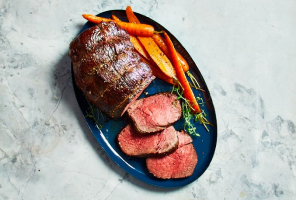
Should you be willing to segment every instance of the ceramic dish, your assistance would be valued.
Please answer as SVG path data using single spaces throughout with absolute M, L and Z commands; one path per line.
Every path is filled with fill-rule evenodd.
M 145 164 L 145 159 L 139 158 L 132 158 L 127 156 L 122 153 L 117 143 L 116 138 L 117 135 L 127 124 L 124 117 L 117 120 L 102 121 L 103 128 L 99 128 L 90 118 L 86 117 L 89 105 L 82 92 L 77 88 L 72 69 L 72 77 L 75 94 L 80 108 L 91 131 L 97 141 L 112 160 L 124 170 L 133 176 L 142 181 L 155 186 L 169 188 L 180 187 L 191 183 L 199 178 L 207 169 L 213 157 L 216 145 L 217 137 L 217 130 L 216 115 L 209 91 L 203 78 L 198 68 L 188 53 L 180 43 L 169 31 L 159 24 L 151 19 L 141 14 L 135 13 L 140 21 L 143 23 L 150 24 L 154 26 L 156 30 L 165 30 L 169 35 L 174 43 L 176 49 L 187 61 L 190 67 L 190 71 L 200 83 L 201 88 L 203 88 L 205 92 L 197 91 L 199 90 L 194 91 L 195 95 L 203 98 L 206 103 L 202 108 L 207 115 L 207 119 L 215 126 L 210 128 L 208 133 L 203 126 L 199 122 L 195 123 L 197 132 L 200 134 L 200 137 L 192 136 L 193 140 L 193 144 L 198 154 L 198 163 L 194 171 L 193 175 L 187 178 L 163 180 L 156 178 L 151 174 L 148 171 Z M 172 90 L 172 86 L 159 79 L 155 79 L 143 93 L 139 98 L 144 98 L 147 94 L 150 95 L 161 92 L 170 91 Z M 98 16 L 110 18 L 113 13 L 123 21 L 127 21 L 126 15 L 124 10 L 113 10 L 98 14 Z M 178 130 L 183 129 L 183 119 L 181 119 L 173 125 Z M 81 32 L 93 26 L 93 23 L 87 22 L 82 28 Z

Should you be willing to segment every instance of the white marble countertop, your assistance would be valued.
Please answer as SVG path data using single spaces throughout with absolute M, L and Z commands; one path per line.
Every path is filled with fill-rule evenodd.
M 114 199 L 171 199 L 296 199 L 296 65 L 296 22 L 296 2 L 292 0 L 282 1 L 240 1 L 198 1 L 192 0 L 184 1 L 174 0 L 148 1 L 118 0 L 114 1 L 76 0 L 25 1 L 19 0 L 7 1 L 1 0 L 0 5 L 0 93 L 0 199 L 23 199 L 34 200 L 69 199 L 73 200 L 90 199 L 110 200 Z M 165 189 L 147 185 L 125 172 L 110 159 L 95 140 L 88 128 L 80 112 L 73 90 L 70 72 L 70 60 L 67 55 L 68 45 L 86 21 L 80 15 L 84 13 L 97 14 L 106 10 L 123 9 L 130 4 L 134 11 L 148 16 L 161 24 L 174 34 L 187 50 L 199 67 L 211 92 L 217 115 L 218 129 L 218 140 L 214 158 L 206 172 L 195 182 L 177 189 Z

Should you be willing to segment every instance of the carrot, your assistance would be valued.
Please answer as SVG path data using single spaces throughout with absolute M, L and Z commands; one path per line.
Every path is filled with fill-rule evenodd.
M 176 73 L 172 64 L 168 58 L 161 50 L 155 42 L 151 37 L 142 37 L 138 36 L 139 41 L 140 41 L 148 53 L 150 57 L 159 68 L 165 75 L 170 77 L 174 79 L 176 79 Z M 130 6 L 127 6 L 126 10 L 126 14 L 129 21 L 131 23 L 139 24 L 140 22 L 135 15 L 132 10 Z
M 173 84 L 175 84 L 174 80 L 170 77 L 168 76 L 159 69 L 154 62 L 150 57 L 148 53 L 141 43 L 139 41 L 137 38 L 137 37 L 130 35 L 130 40 L 134 46 L 137 51 L 139 52 L 141 56 L 143 61 L 151 68 L 153 74 L 157 77 L 163 80 L 168 83 Z M 112 14 L 112 19 L 117 21 L 121 21 L 117 16 L 113 15 Z
M 111 15 L 111 18 L 116 21 L 122 21 L 115 15 Z
M 195 78 L 190 72 L 189 70 L 189 66 L 187 62 L 183 57 L 182 55 L 177 52 L 177 55 L 181 63 L 182 67 L 184 71 L 190 79 L 192 83 L 194 88 L 199 89 L 200 89 L 200 86 L 198 82 Z M 171 60 L 169 51 L 163 39 L 160 34 L 156 33 L 155 33 L 150 37 L 152 37 L 154 41 L 159 47 L 164 54 Z M 140 22 L 133 12 L 131 7 L 127 5 L 126 10 L 127 17 L 129 21 L 129 22 L 134 23 L 140 23 Z
M 159 33 L 155 33 L 151 36 L 155 42 L 160 48 L 170 60 L 170 55 L 167 47 Z M 131 7 L 129 6 L 127 6 L 126 9 L 127 19 L 128 17 L 129 22 L 136 23 L 138 23 L 139 25 L 140 22 L 133 12 Z M 178 56 L 180 60 L 184 71 L 187 72 L 189 70 L 189 66 L 185 59 L 177 52 Z
M 164 73 L 154 64 L 153 64 L 146 59 L 142 57 L 142 59 L 151 69 L 153 74 L 158 78 L 166 82 L 175 85 L 173 84 L 177 84 L 176 83 L 173 78 L 168 76 Z
M 151 58 L 150 58 L 148 53 L 140 42 L 137 38 L 138 37 L 136 37 L 132 35 L 130 35 L 130 40 L 133 45 L 140 55 L 141 55 L 146 59 L 151 62 Z M 117 16 L 113 15 L 112 16 L 111 15 L 112 19 L 116 21 L 117 23 L 117 21 L 121 21 Z
M 160 48 L 166 55 L 170 60 L 170 54 L 168 49 L 163 39 L 159 33 L 154 33 L 153 36 L 151 36 L 156 43 Z M 178 59 L 180 60 L 182 67 L 185 73 L 186 72 L 189 70 L 189 66 L 187 62 L 182 56 L 182 55 L 177 52 Z
M 182 55 L 177 52 L 178 59 L 180 60 L 183 70 L 187 75 L 190 79 L 192 83 L 194 88 L 197 89 L 202 90 L 198 82 L 195 78 L 190 72 L 189 70 L 189 66 L 187 62 Z M 168 48 L 165 43 L 162 37 L 159 33 L 154 33 L 152 37 L 156 43 L 160 48 L 166 55 L 171 61 L 170 54 Z
M 132 8 L 129 6 L 127 6 L 126 9 L 126 14 L 129 22 L 138 24 L 142 24 L 140 22 L 133 12 Z
M 186 98 L 191 106 L 194 113 L 201 113 L 201 110 L 193 92 L 189 83 L 183 70 L 181 63 L 179 59 L 176 51 L 172 42 L 170 38 L 166 32 L 164 32 L 164 34 L 165 42 L 169 50 L 171 57 L 172 62 L 174 67 L 175 68 L 177 77 L 183 89 L 183 94 L 184 98 Z
M 171 62 L 167 57 L 160 49 L 151 37 L 138 37 L 139 40 L 144 47 L 148 53 L 150 57 L 155 63 L 163 73 L 172 78 L 176 78 L 176 73 L 173 66 Z
M 144 24 L 137 24 L 125 22 L 113 20 L 112 19 L 104 18 L 89 14 L 83 14 L 82 16 L 89 21 L 93 23 L 100 23 L 101 21 L 110 22 L 108 21 L 113 21 L 115 22 L 130 34 L 139 36 L 148 37 L 152 36 L 154 32 L 154 27 L 150 25 Z
M 144 48 L 142 44 L 138 39 L 137 37 L 130 35 L 130 40 L 132 44 L 133 44 L 135 48 L 138 52 L 140 54 L 146 59 L 149 61 L 151 61 L 151 59 L 148 53 L 145 48 Z
M 137 51 L 139 52 L 142 57 L 142 59 L 151 69 L 153 74 L 160 79 L 164 80 L 166 82 L 171 84 L 175 84 L 174 80 L 170 77 L 163 73 L 156 65 L 153 60 L 152 61 L 148 53 L 143 46 L 135 36 L 130 35 L 130 40 L 134 46 Z M 112 14 L 112 19 L 117 21 L 121 21 L 117 16 L 113 15 Z
M 111 15 L 111 18 L 115 21 L 121 21 L 117 16 L 113 15 Z

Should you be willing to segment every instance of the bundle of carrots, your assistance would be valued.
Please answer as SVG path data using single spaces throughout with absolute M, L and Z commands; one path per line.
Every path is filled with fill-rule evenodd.
M 99 23 L 102 21 L 114 21 L 130 34 L 130 39 L 136 49 L 142 57 L 145 62 L 150 66 L 155 76 L 171 84 L 176 84 L 180 85 L 183 90 L 183 96 L 188 102 L 194 114 L 202 114 L 202 112 L 192 90 L 191 86 L 185 74 L 186 73 L 192 81 L 192 83 L 195 88 L 199 87 L 198 83 L 189 72 L 189 66 L 185 59 L 177 52 L 169 36 L 166 32 L 163 32 L 164 38 L 159 33 L 155 31 L 153 26 L 146 24 L 141 24 L 129 5 L 126 9 L 126 14 L 129 22 L 125 22 L 121 21 L 117 16 L 112 15 L 112 19 L 104 18 L 88 14 L 83 14 L 83 17 L 89 21 L 95 23 Z

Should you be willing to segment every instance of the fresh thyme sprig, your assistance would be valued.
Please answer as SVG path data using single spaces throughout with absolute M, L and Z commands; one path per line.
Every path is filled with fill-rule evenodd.
M 192 107 L 188 100 L 183 97 L 180 87 L 173 86 L 172 90 L 172 94 L 174 91 L 177 95 L 177 99 L 181 99 L 183 101 L 181 102 L 182 108 L 182 113 L 184 120 L 184 129 L 191 135 L 195 136 L 199 136 L 201 135 L 196 132 L 196 127 L 192 123 L 192 119 L 196 122 L 198 121 L 204 126 L 207 131 L 209 131 L 207 125 L 212 125 L 206 118 L 206 114 L 203 109 L 202 112 L 196 114 L 192 113 Z M 197 100 L 200 105 L 206 104 L 205 103 L 201 97 L 196 97 Z
M 190 110 L 189 106 L 190 105 L 182 101 L 182 112 L 184 120 L 184 129 L 191 135 L 200 137 L 199 136 L 201 135 L 196 132 L 196 128 L 191 122 L 193 116 Z
M 198 82 L 194 76 L 189 72 L 191 71 L 187 71 L 186 73 L 189 78 L 190 79 L 192 83 L 192 87 L 199 90 L 202 90 Z
M 96 126 L 101 129 L 103 126 L 100 121 L 101 120 L 105 121 L 105 117 L 101 111 L 95 106 L 89 102 L 87 101 L 89 105 L 89 107 L 86 111 L 86 116 L 84 116 L 90 118 L 93 123 L 95 123 Z

